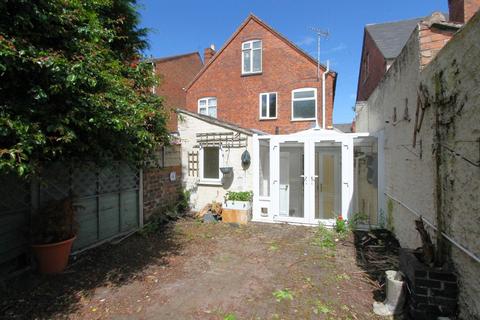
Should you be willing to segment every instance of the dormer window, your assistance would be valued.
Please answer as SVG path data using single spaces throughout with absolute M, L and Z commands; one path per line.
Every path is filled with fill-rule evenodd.
M 262 72 L 262 40 L 250 40 L 252 41 L 242 42 L 242 74 L 254 74 Z

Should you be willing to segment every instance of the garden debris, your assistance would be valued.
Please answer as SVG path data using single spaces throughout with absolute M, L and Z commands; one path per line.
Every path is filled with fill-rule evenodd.
M 381 229 L 382 230 L 372 230 L 368 232 L 362 231 L 355 231 L 355 237 L 356 255 L 357 263 L 361 268 L 365 270 L 365 274 L 374 282 L 379 283 L 379 289 L 383 287 L 385 283 L 385 271 L 390 270 L 398 270 L 399 266 L 399 248 L 400 246 L 397 240 L 390 231 Z M 384 298 L 384 292 L 379 290 L 375 294 L 378 301 Z
M 213 201 L 213 202 L 206 205 L 197 213 L 196 217 L 198 218 L 202 218 L 209 212 L 214 215 L 218 217 L 216 218 L 220 218 L 222 214 L 222 204 L 218 202 Z

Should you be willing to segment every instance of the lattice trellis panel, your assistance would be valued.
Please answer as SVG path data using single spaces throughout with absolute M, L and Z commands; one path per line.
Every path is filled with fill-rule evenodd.
M 4 176 L 0 176 L 0 216 L 20 211 L 26 210 L 30 210 L 30 185 L 28 181 L 24 181 L 14 176 L 10 175 L 6 175 Z
M 220 133 L 197 133 L 196 138 L 197 136 L 197 142 L 198 146 L 207 147 L 222 146 L 228 148 L 239 148 L 246 147 L 248 141 L 246 136 L 240 133 L 226 132 L 222 132 Z
M 140 178 L 138 169 L 129 165 L 125 163 L 121 163 L 118 165 L 118 169 L 120 180 L 120 190 L 132 190 L 137 189 L 139 188 Z
M 11 176 L 0 176 L 0 271 L 4 271 L 3 266 L 27 253 L 28 243 L 25 232 L 28 228 L 31 214 L 51 200 L 57 200 L 72 194 L 75 198 L 78 205 L 77 220 L 80 227 L 74 246 L 74 250 L 82 249 L 95 243 L 134 229 L 139 225 L 139 205 L 140 173 L 138 169 L 125 163 L 113 162 L 108 166 L 100 168 L 92 162 L 74 166 L 57 163 L 53 163 L 46 166 L 39 177 L 30 181 L 24 181 Z
M 199 176 L 199 165 L 198 152 L 196 151 L 192 151 L 194 152 L 188 152 L 188 176 L 197 177 Z
M 78 166 L 72 169 L 71 174 L 71 182 L 72 186 L 71 189 L 74 195 L 79 198 L 91 196 L 96 194 L 98 186 L 97 183 L 98 176 L 97 172 L 97 168 L 94 163 L 86 163 L 81 166 Z

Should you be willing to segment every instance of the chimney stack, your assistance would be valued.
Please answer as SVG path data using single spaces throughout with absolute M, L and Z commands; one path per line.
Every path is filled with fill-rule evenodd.
M 215 53 L 215 47 L 212 43 L 210 47 L 205 49 L 204 52 L 204 64 L 206 65 L 214 55 Z
M 470 19 L 480 8 L 480 0 L 448 0 L 449 10 L 449 21 L 456 23 L 463 23 L 461 24 L 467 23 Z

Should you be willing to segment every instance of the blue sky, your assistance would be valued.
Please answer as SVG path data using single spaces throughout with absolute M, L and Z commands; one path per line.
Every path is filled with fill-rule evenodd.
M 216 0 L 200 1 L 170 0 L 166 1 L 150 0 L 139 0 L 142 26 L 152 29 L 149 38 L 150 48 L 145 54 L 160 57 L 198 51 L 202 54 L 205 48 L 214 43 L 218 50 L 251 12 L 309 53 L 316 57 L 316 37 L 309 27 L 316 27 L 329 30 L 330 38 L 322 41 L 321 61 L 329 59 L 332 67 L 338 74 L 334 111 L 334 123 L 351 122 L 354 115 L 352 108 L 355 103 L 356 91 L 364 26 L 367 24 L 393 21 L 430 15 L 433 11 L 448 12 L 448 0 L 362 0 L 338 0 L 334 1 L 314 0 L 310 1 L 302 0 Z

